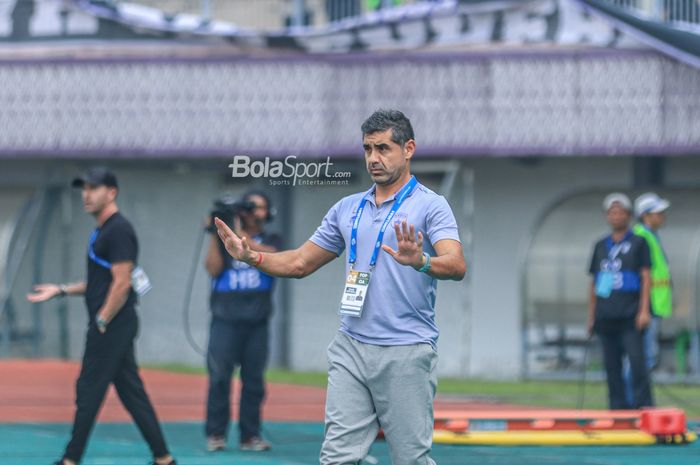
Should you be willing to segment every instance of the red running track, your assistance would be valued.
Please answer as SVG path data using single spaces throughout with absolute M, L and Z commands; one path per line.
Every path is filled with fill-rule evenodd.
M 29 422 L 72 422 L 74 410 L 74 388 L 80 367 L 78 362 L 43 360 L 12 360 L 0 361 L 0 423 Z M 207 378 L 203 375 L 170 373 L 166 371 L 143 369 L 141 373 L 160 420 L 168 422 L 187 421 L 203 421 L 205 412 Z M 322 422 L 324 417 L 325 389 L 315 387 L 270 383 L 263 409 L 263 418 L 268 421 L 303 421 Z M 512 410 L 516 406 L 453 400 L 442 400 L 438 398 L 435 406 L 436 410 L 472 410 L 485 411 Z M 98 420 L 108 422 L 127 422 L 132 420 L 120 403 L 112 386 Z M 239 388 L 237 380 L 233 390 L 234 405 L 237 405 Z

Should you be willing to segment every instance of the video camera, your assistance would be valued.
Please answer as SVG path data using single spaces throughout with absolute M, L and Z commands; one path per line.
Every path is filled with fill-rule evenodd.
M 256 204 L 250 200 L 242 199 L 237 199 L 230 195 L 224 195 L 214 201 L 214 205 L 210 214 L 211 220 L 207 231 L 212 233 L 216 231 L 216 228 L 214 224 L 214 218 L 218 217 L 228 225 L 232 227 L 234 218 L 244 212 L 251 212 L 256 208 Z

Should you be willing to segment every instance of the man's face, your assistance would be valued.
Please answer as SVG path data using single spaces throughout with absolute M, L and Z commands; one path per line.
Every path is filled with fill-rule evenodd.
M 622 230 L 627 228 L 629 224 L 630 218 L 630 212 L 617 203 L 614 203 L 610 208 L 607 213 L 607 220 L 609 224 L 613 230 Z
M 644 215 L 643 220 L 644 223 L 653 230 L 656 230 L 660 228 L 664 225 L 666 220 L 666 216 L 665 212 L 657 212 L 653 213 L 648 213 Z
M 401 178 L 406 169 L 415 150 L 415 143 L 412 139 L 406 142 L 403 147 L 391 140 L 393 130 L 391 129 L 382 132 L 377 132 L 369 134 L 365 134 L 363 138 L 363 145 L 367 169 L 373 181 L 379 185 L 387 185 L 392 183 Z
M 109 203 L 115 200 L 117 191 L 116 188 L 104 186 L 105 185 L 97 186 L 93 186 L 85 183 L 82 190 L 82 198 L 85 212 L 97 216 Z
M 266 200 L 262 196 L 258 195 L 252 195 L 246 198 L 255 205 L 254 209 L 250 211 L 246 211 L 242 212 L 241 216 L 245 222 L 253 222 L 259 225 L 263 224 L 267 221 L 268 211 L 268 206 Z

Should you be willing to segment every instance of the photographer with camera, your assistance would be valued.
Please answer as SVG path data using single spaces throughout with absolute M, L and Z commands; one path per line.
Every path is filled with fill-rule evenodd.
M 268 323 L 272 310 L 272 298 L 274 278 L 243 262 L 232 259 L 215 233 L 213 217 L 221 218 L 239 235 L 246 238 L 252 249 L 262 252 L 275 252 L 281 248 L 280 236 L 264 232 L 264 224 L 272 220 L 274 214 L 269 199 L 265 193 L 258 191 L 248 191 L 239 202 L 228 196 L 223 197 L 215 202 L 215 209 L 212 213 L 209 230 L 212 234 L 204 267 L 212 278 L 210 305 L 212 314 L 207 359 L 209 378 L 206 425 L 207 447 L 209 451 L 225 450 L 231 415 L 230 395 L 232 375 L 236 366 L 240 367 L 241 390 L 239 416 L 240 450 L 261 451 L 270 449 L 270 445 L 261 438 L 260 428 L 261 418 L 261 405 L 265 394 L 264 375 L 268 354 Z

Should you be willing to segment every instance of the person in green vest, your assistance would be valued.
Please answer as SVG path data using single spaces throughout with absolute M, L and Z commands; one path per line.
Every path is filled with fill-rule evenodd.
M 404 0 L 366 0 L 366 6 L 368 11 L 373 11 L 378 10 L 385 7 L 392 6 L 398 6 L 402 4 Z
M 369 11 L 374 11 L 390 7 L 400 6 L 406 3 L 404 0 L 365 0 L 366 10 Z M 423 0 L 432 3 L 437 3 L 441 0 Z
M 650 297 L 651 321 L 644 334 L 644 351 L 647 368 L 650 372 L 658 363 L 659 346 L 658 341 L 661 319 L 670 317 L 672 310 L 672 292 L 670 271 L 667 257 L 658 235 L 658 230 L 665 224 L 666 218 L 665 214 L 670 205 L 669 201 L 660 197 L 656 193 L 648 192 L 639 196 L 634 203 L 635 214 L 640 222 L 634 226 L 633 233 L 644 238 L 649 246 L 652 265 L 650 271 L 651 282 Z M 625 375 L 626 397 L 629 404 L 634 405 L 630 370 L 625 368 Z

